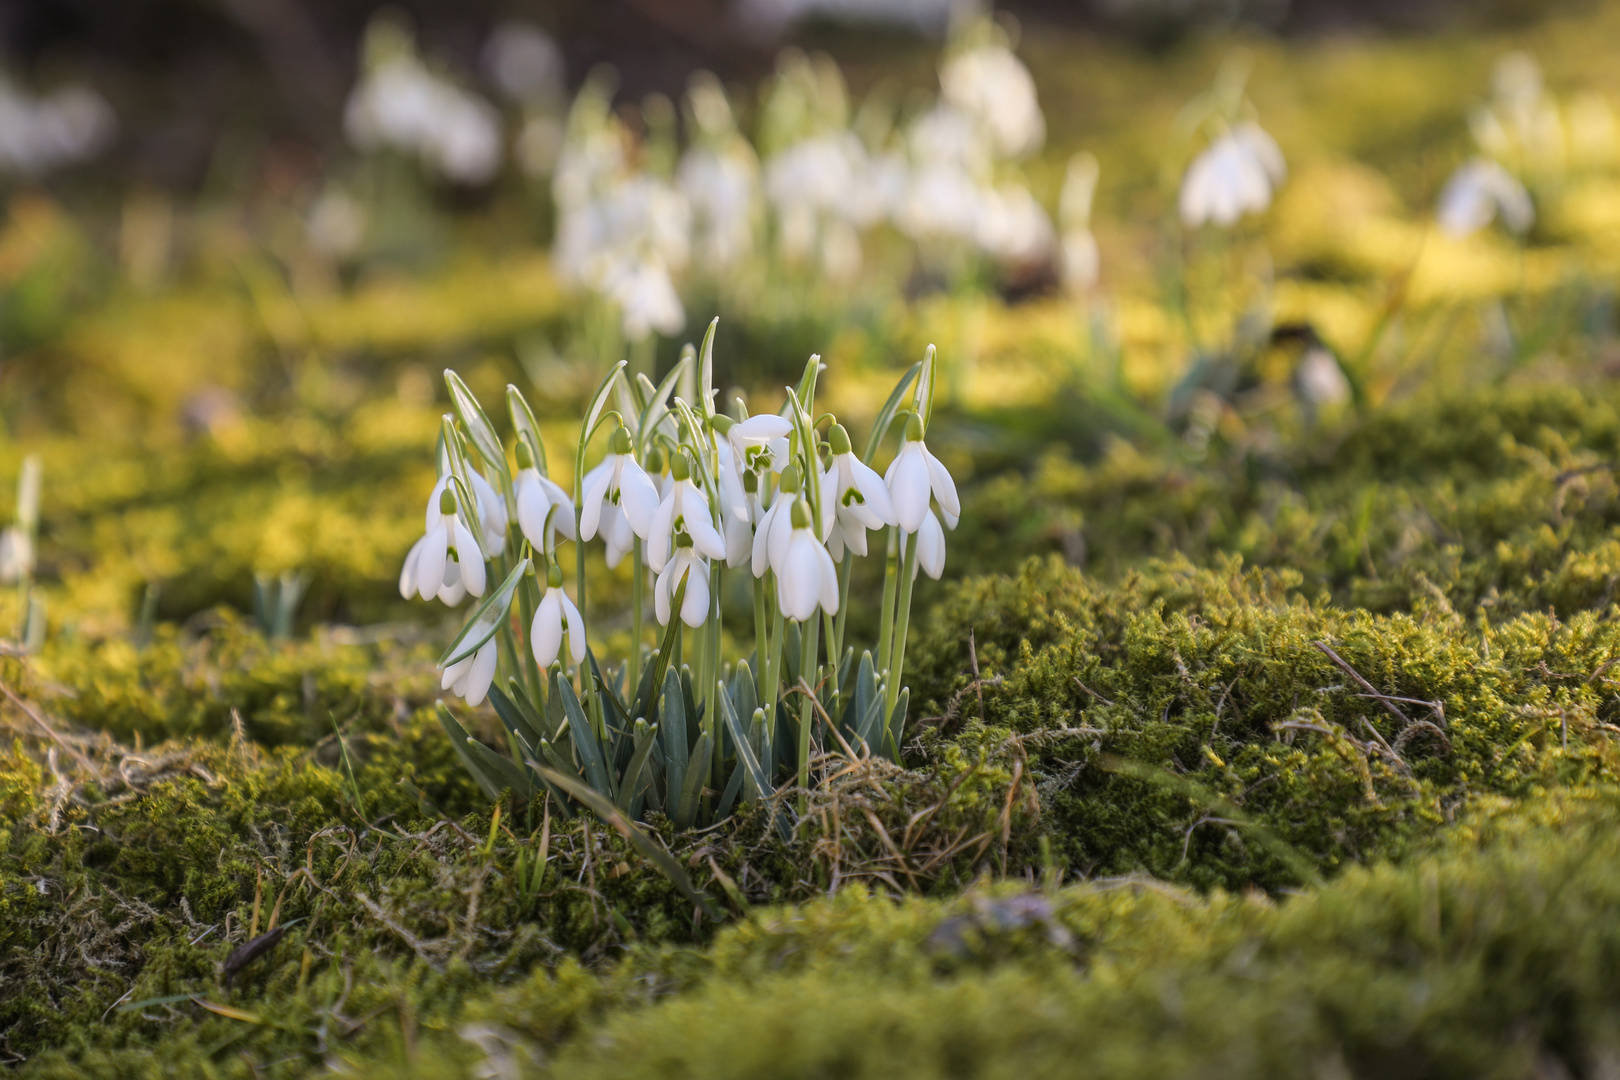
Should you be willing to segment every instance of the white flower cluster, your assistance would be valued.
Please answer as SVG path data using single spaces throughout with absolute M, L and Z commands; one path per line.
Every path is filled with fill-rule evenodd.
M 0 76 L 0 171 L 35 176 L 93 157 L 107 146 L 118 126 L 113 111 L 102 97 L 87 87 L 67 87 L 40 98 L 30 97 Z
M 488 102 L 433 71 L 418 56 L 410 32 L 395 21 L 379 17 L 368 27 L 364 46 L 363 77 L 352 90 L 345 107 L 344 124 L 347 138 L 362 151 L 388 148 L 415 155 L 433 173 L 455 184 L 476 185 L 488 182 L 498 170 L 503 156 L 500 116 Z
M 1231 227 L 1247 214 L 1262 214 L 1270 205 L 1275 189 L 1286 179 L 1286 165 L 1278 144 L 1256 123 L 1249 121 L 1237 124 L 1217 138 L 1191 162 L 1183 178 L 1179 200 L 1180 217 L 1187 227 L 1196 228 L 1207 223 L 1223 228 Z
M 514 474 L 481 412 L 460 410 L 474 431 L 464 440 L 447 416 L 444 446 L 469 444 L 485 467 L 474 468 L 470 452 L 453 450 L 441 458 L 442 475 L 428 497 L 424 534 L 407 553 L 400 577 L 400 595 L 457 604 L 466 596 L 484 597 L 491 579 L 486 562 L 505 575 L 509 538 L 547 582 L 529 629 L 529 647 L 540 671 L 558 661 L 565 641 L 574 664 L 585 661 L 584 617 L 564 590 L 555 555 L 558 540 L 603 541 L 609 568 L 631 557 L 638 590 L 650 575 L 658 624 L 677 618 L 694 631 L 718 619 L 718 583 L 722 567 L 747 573 L 758 596 L 757 611 L 772 595 L 777 613 L 815 636 L 818 616 L 836 616 L 847 602 L 849 561 L 870 551 L 868 531 L 886 530 L 903 609 L 909 610 L 910 584 L 919 571 L 938 579 L 945 566 L 945 529 L 957 526 L 961 507 L 952 477 L 924 440 L 933 373 L 931 356 L 906 375 L 918 382 L 914 410 L 906 414 L 900 448 L 882 477 L 858 454 L 836 418 L 821 436 L 807 413 L 820 363 L 813 357 L 799 395 L 793 393 L 781 412 L 734 418 L 668 398 L 679 370 L 656 391 L 620 392 L 634 410 L 610 435 L 608 452 L 596 466 L 580 473 L 574 497 L 543 474 L 537 440 L 519 439 Z M 480 609 L 466 632 L 487 631 L 444 666 L 443 684 L 474 705 L 483 699 L 496 672 L 496 626 L 505 616 Z M 485 604 L 510 605 L 515 586 L 508 581 Z M 513 405 L 516 428 L 533 432 L 526 405 Z M 602 421 L 587 420 L 575 461 L 581 462 L 591 433 Z M 896 393 L 879 421 L 887 426 L 901 397 Z M 598 412 L 619 369 L 598 394 Z M 454 392 L 461 381 L 446 372 Z M 828 640 L 830 656 L 842 642 Z

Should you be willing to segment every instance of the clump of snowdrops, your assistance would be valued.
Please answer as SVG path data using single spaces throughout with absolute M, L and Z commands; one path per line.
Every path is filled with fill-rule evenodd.
M 506 729 L 509 754 L 500 754 L 470 736 L 442 701 L 440 718 L 471 773 L 492 798 L 509 789 L 528 796 L 548 789 L 565 815 L 585 807 L 623 826 L 656 810 L 681 828 L 707 825 L 730 814 L 740 801 L 771 800 L 778 828 L 788 829 L 792 810 L 782 792 L 807 789 L 811 760 L 824 747 L 899 757 L 910 699 L 903 680 L 913 583 L 919 570 L 938 578 L 945 560 L 944 527 L 955 527 L 960 508 L 952 478 L 925 445 L 934 379 L 934 350 L 907 371 L 886 400 L 860 453 L 834 415 L 814 412 L 821 359 L 813 355 L 777 413 L 725 415 L 712 406 L 712 322 L 700 352 L 690 347 L 659 386 L 616 365 L 593 396 L 579 431 L 572 492 L 551 481 L 535 415 L 516 386 L 506 389 L 514 443 L 503 442 L 482 407 L 453 371 L 445 372 L 456 415 L 445 415 L 438 450 L 441 477 L 428 498 L 425 533 L 404 560 L 401 594 L 455 605 L 470 594 L 481 601 L 439 662 L 443 685 L 471 707 L 489 699 Z M 631 650 L 616 666 L 594 653 L 586 591 L 588 547 L 598 540 L 609 568 L 631 560 Z M 879 639 L 858 649 L 845 638 L 853 561 L 874 555 L 885 559 Z M 720 597 L 724 574 L 741 574 L 752 588 L 754 646 L 749 656 L 723 656 Z M 892 428 L 902 429 L 899 448 L 883 477 L 871 465 Z M 598 433 L 607 435 L 607 454 L 587 471 L 585 457 Z M 572 597 L 557 547 L 574 543 Z M 683 381 L 698 388 L 691 402 L 671 394 Z M 646 634 L 649 605 L 661 630 Z

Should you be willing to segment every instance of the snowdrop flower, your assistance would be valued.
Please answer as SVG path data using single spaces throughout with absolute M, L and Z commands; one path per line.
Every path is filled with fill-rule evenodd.
M 508 98 L 519 103 L 549 105 L 559 100 L 564 92 L 565 61 L 559 44 L 542 30 L 530 23 L 512 20 L 496 27 L 485 45 L 482 56 L 484 66 L 496 84 Z
M 780 472 L 786 463 L 789 451 L 787 436 L 792 429 L 791 422 L 778 414 L 759 414 L 728 427 L 727 434 L 739 471 L 744 474 L 752 473 L 761 480 L 769 472 Z
M 997 155 L 1003 158 L 1022 158 L 1039 149 L 1044 141 L 1046 130 L 1033 79 L 1027 67 L 1005 46 L 992 44 L 970 50 L 947 61 L 940 71 L 941 90 L 946 101 L 974 119 L 988 132 Z
M 676 453 L 671 460 L 671 476 L 673 483 L 654 514 L 647 538 L 646 554 L 648 565 L 662 575 L 674 555 L 685 549 L 683 539 L 695 548 L 696 554 L 715 559 L 724 559 L 727 553 L 724 539 L 713 523 L 708 499 L 691 478 L 690 463 L 684 453 Z
M 504 550 L 506 533 L 509 521 L 505 500 L 480 473 L 469 469 L 469 477 L 477 506 L 482 534 L 482 547 L 489 557 L 499 557 Z
M 1461 239 L 1488 225 L 1499 215 L 1510 232 L 1523 235 L 1534 223 L 1535 213 L 1529 196 L 1522 184 L 1497 163 L 1483 159 L 1476 159 L 1462 166 L 1450 179 L 1441 193 L 1437 214 L 1440 228 L 1453 237 Z
M 344 127 L 351 142 L 362 150 L 389 147 L 415 153 L 425 165 L 455 183 L 478 185 L 491 179 L 501 164 L 502 144 L 498 113 L 486 101 L 459 88 L 428 70 L 417 57 L 407 33 L 394 29 L 393 38 L 376 46 L 377 51 L 389 53 L 374 63 L 353 90 L 345 106 Z
M 676 551 L 659 572 L 655 584 L 655 613 L 660 625 L 668 625 L 671 613 L 670 608 L 674 594 L 683 579 L 687 584 L 679 615 L 688 626 L 694 629 L 703 625 L 709 613 L 709 563 L 693 548 L 691 537 L 683 534 L 676 538 Z
M 938 581 L 942 575 L 945 563 L 946 550 L 944 533 L 939 520 L 931 509 L 926 513 L 922 526 L 911 541 L 917 545 L 917 557 L 912 576 L 914 581 L 919 569 L 931 578 Z
M 923 427 L 920 419 L 914 412 L 907 420 L 903 447 L 886 472 L 885 479 L 892 501 L 897 522 L 901 530 L 907 534 L 918 533 L 929 513 L 930 497 L 937 499 L 947 521 L 953 527 L 961 512 L 958 497 L 953 480 L 941 462 L 929 452 L 923 441 Z
M 576 539 L 574 506 L 571 497 L 557 484 L 539 473 L 528 445 L 520 441 L 517 447 L 517 459 L 520 467 L 514 482 L 519 528 L 537 551 L 549 552 L 555 549 L 555 534 L 561 532 L 568 540 Z
M 93 157 L 108 144 L 117 127 L 115 115 L 105 100 L 92 90 L 81 86 L 68 87 L 42 98 L 29 97 L 0 76 L 0 171 L 34 176 Z
M 542 671 L 548 670 L 558 659 L 565 633 L 569 647 L 569 654 L 576 665 L 586 660 L 586 647 L 583 617 L 562 587 L 562 572 L 554 562 L 548 572 L 546 591 L 537 609 L 530 628 L 530 641 L 534 658 Z
M 830 501 L 836 517 L 828 541 L 832 559 L 841 560 L 846 549 L 856 555 L 865 556 L 868 551 L 866 530 L 896 525 L 897 520 L 888 489 L 879 475 L 855 455 L 846 430 L 840 424 L 834 424 L 828 434 L 833 459 L 827 475 L 831 478 L 831 499 L 823 498 L 824 504 Z
M 1179 205 L 1182 222 L 1191 229 L 1207 223 L 1228 228 L 1246 213 L 1262 213 L 1270 204 L 1274 190 L 1286 178 L 1286 166 L 1276 142 L 1256 124 L 1247 122 L 1238 125 L 1210 145 L 1189 165 L 1181 188 Z
M 647 539 L 658 506 L 657 491 L 652 481 L 631 455 L 631 442 L 628 430 L 621 427 L 613 435 L 609 455 L 586 475 L 582 487 L 582 505 L 579 536 L 588 542 L 601 531 L 606 542 L 608 566 L 615 567 L 632 546 L 636 536 Z
M 986 189 L 980 196 L 981 209 L 974 238 L 981 249 L 1000 260 L 1017 263 L 1035 262 L 1045 257 L 1055 244 L 1054 228 L 1046 212 L 1022 184 L 1008 183 L 997 189 Z
M 449 690 L 462 698 L 469 707 L 477 706 L 485 699 L 495 676 L 498 656 L 496 640 L 493 636 L 473 654 L 457 662 L 444 670 L 440 688 Z
M 782 473 L 778 491 L 769 508 L 759 519 L 753 542 L 751 568 L 755 577 L 762 577 L 767 568 L 781 574 L 792 536 L 794 507 L 803 503 L 808 514 L 808 502 L 802 491 L 802 479 L 797 465 L 789 465 Z M 833 504 L 833 476 L 824 472 L 819 479 L 822 514 L 820 541 L 827 541 L 834 525 Z
M 14 583 L 32 574 L 34 567 L 34 556 L 33 545 L 27 531 L 17 526 L 8 526 L 0 531 L 0 583 Z
M 722 507 L 731 518 L 746 521 L 751 518 L 749 501 L 738 462 L 738 455 L 729 436 L 738 425 L 733 419 L 722 414 L 716 414 L 711 420 L 711 425 L 719 437 L 714 442 Z
M 839 591 L 837 570 L 827 550 L 811 528 L 812 523 L 809 505 L 801 499 L 792 504 L 791 533 L 778 569 L 778 597 L 780 613 L 786 618 L 801 622 L 811 619 L 819 607 L 829 615 L 838 613 Z
M 603 277 L 603 291 L 621 311 L 623 335 L 631 341 L 642 341 L 655 331 L 665 336 L 675 335 L 685 326 L 685 312 L 668 270 L 660 261 L 650 259 L 621 264 Z
M 1097 159 L 1086 151 L 1071 156 L 1060 198 L 1059 217 L 1062 231 L 1060 267 L 1064 283 L 1072 294 L 1082 295 L 1090 291 L 1097 283 L 1100 267 L 1099 248 L 1089 225 L 1099 170 Z
M 413 593 L 426 600 L 438 597 L 453 605 L 465 594 L 454 590 L 461 588 L 475 596 L 482 596 L 485 586 L 484 554 L 477 539 L 456 514 L 456 498 L 449 488 L 449 476 L 440 479 L 430 498 L 426 516 L 426 534 L 415 543 L 407 554 L 400 581 L 401 595 L 408 599 Z M 451 551 L 455 556 L 454 565 L 449 561 Z

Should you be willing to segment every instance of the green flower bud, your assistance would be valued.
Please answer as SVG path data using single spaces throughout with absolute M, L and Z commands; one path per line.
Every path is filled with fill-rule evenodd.
M 690 462 L 684 452 L 677 452 L 670 459 L 670 469 L 672 478 L 676 481 L 684 481 L 690 479 L 691 469 Z
M 515 452 L 516 460 L 520 469 L 524 469 L 534 467 L 535 463 L 533 454 L 526 442 L 521 439 L 517 443 Z
M 851 452 L 852 445 L 847 432 L 841 424 L 834 423 L 828 433 L 828 441 L 833 455 L 840 455 Z
M 729 432 L 736 422 L 733 418 L 722 413 L 716 413 L 710 420 L 713 430 L 722 436 L 726 436 Z
M 439 500 L 439 505 L 441 514 L 448 515 L 453 515 L 456 511 L 456 497 L 451 489 L 448 485 L 441 493 Z
M 801 486 L 801 474 L 796 464 L 790 464 L 782 471 L 779 483 L 780 490 L 789 493 L 797 493 Z
M 811 524 L 811 516 L 810 509 L 806 501 L 798 498 L 793 505 L 791 515 L 792 527 L 796 529 L 801 528 L 809 528 Z
M 752 471 L 747 471 L 742 474 L 742 482 L 744 489 L 747 494 L 757 494 L 759 485 L 759 479 L 757 474 Z
M 666 460 L 664 452 L 658 444 L 654 443 L 647 451 L 643 465 L 645 471 L 652 475 L 662 474 L 666 466 Z
M 630 434 L 626 428 L 620 427 L 613 434 L 610 444 L 612 452 L 616 454 L 625 454 L 630 452 L 632 444 Z
M 549 567 L 547 573 L 547 582 L 549 588 L 561 588 L 563 581 L 563 575 L 560 567 L 556 562 L 552 562 Z
M 904 437 L 906 441 L 922 441 L 924 437 L 923 425 L 919 414 L 913 412 L 908 415 Z

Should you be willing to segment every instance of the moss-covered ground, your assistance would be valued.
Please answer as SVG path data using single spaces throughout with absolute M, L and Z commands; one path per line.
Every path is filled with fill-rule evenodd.
M 269 195 L 195 211 L 193 250 L 167 281 L 135 283 L 108 253 L 96 218 L 35 191 L 11 192 L 1 243 L 0 494 L 29 452 L 45 461 L 38 593 L 49 626 L 38 648 L 0 647 L 0 1063 L 19 1077 L 1031 1077 L 1610 1077 L 1620 1064 L 1620 384 L 1615 378 L 1616 162 L 1537 193 L 1543 221 L 1521 248 L 1490 234 L 1455 244 L 1424 232 L 1438 166 L 1466 153 L 1465 104 L 1506 44 L 1540 47 L 1554 89 L 1611 88 L 1612 4 L 1500 38 L 1254 43 L 1256 99 L 1294 157 L 1295 179 L 1267 222 L 1273 318 L 1309 320 L 1338 350 L 1356 399 L 1315 415 L 1290 397 L 1285 359 L 1260 350 L 1197 439 L 1173 407 L 1178 381 L 1210 364 L 1251 300 L 1211 287 L 1183 321 L 1156 290 L 1153 194 L 1157 139 L 1231 42 L 1187 44 L 1177 57 L 1108 56 L 1096 43 L 1030 42 L 1042 93 L 1093 111 L 1053 109 L 1052 180 L 1069 149 L 1095 144 L 1107 163 L 1098 226 L 1115 275 L 1089 315 L 1052 296 L 1016 305 L 976 292 L 725 315 L 722 378 L 757 389 L 823 350 L 829 404 L 861 429 L 898 371 L 934 339 L 943 357 L 936 449 L 960 479 L 965 504 L 943 584 L 921 583 L 907 664 L 913 704 L 903 768 L 827 749 L 791 837 L 756 810 L 701 833 L 650 823 L 723 917 L 706 917 L 612 828 L 541 802 L 490 804 L 462 768 L 435 717 L 435 660 L 457 616 L 398 601 L 393 582 L 432 480 L 442 366 L 453 363 L 488 401 L 510 380 L 531 388 L 553 447 L 562 448 L 601 365 L 539 254 L 490 242 L 500 203 L 433 263 L 308 289 L 275 239 L 288 211 Z M 272 638 L 253 616 L 254 579 L 286 573 L 310 582 L 291 636 Z M 592 567 L 592 598 L 619 610 L 627 580 Z M 23 614 L 12 589 L 0 590 L 0 633 Z M 602 643 L 622 646 L 629 628 L 603 616 Z M 470 722 L 494 743 L 500 727 L 486 706 Z

